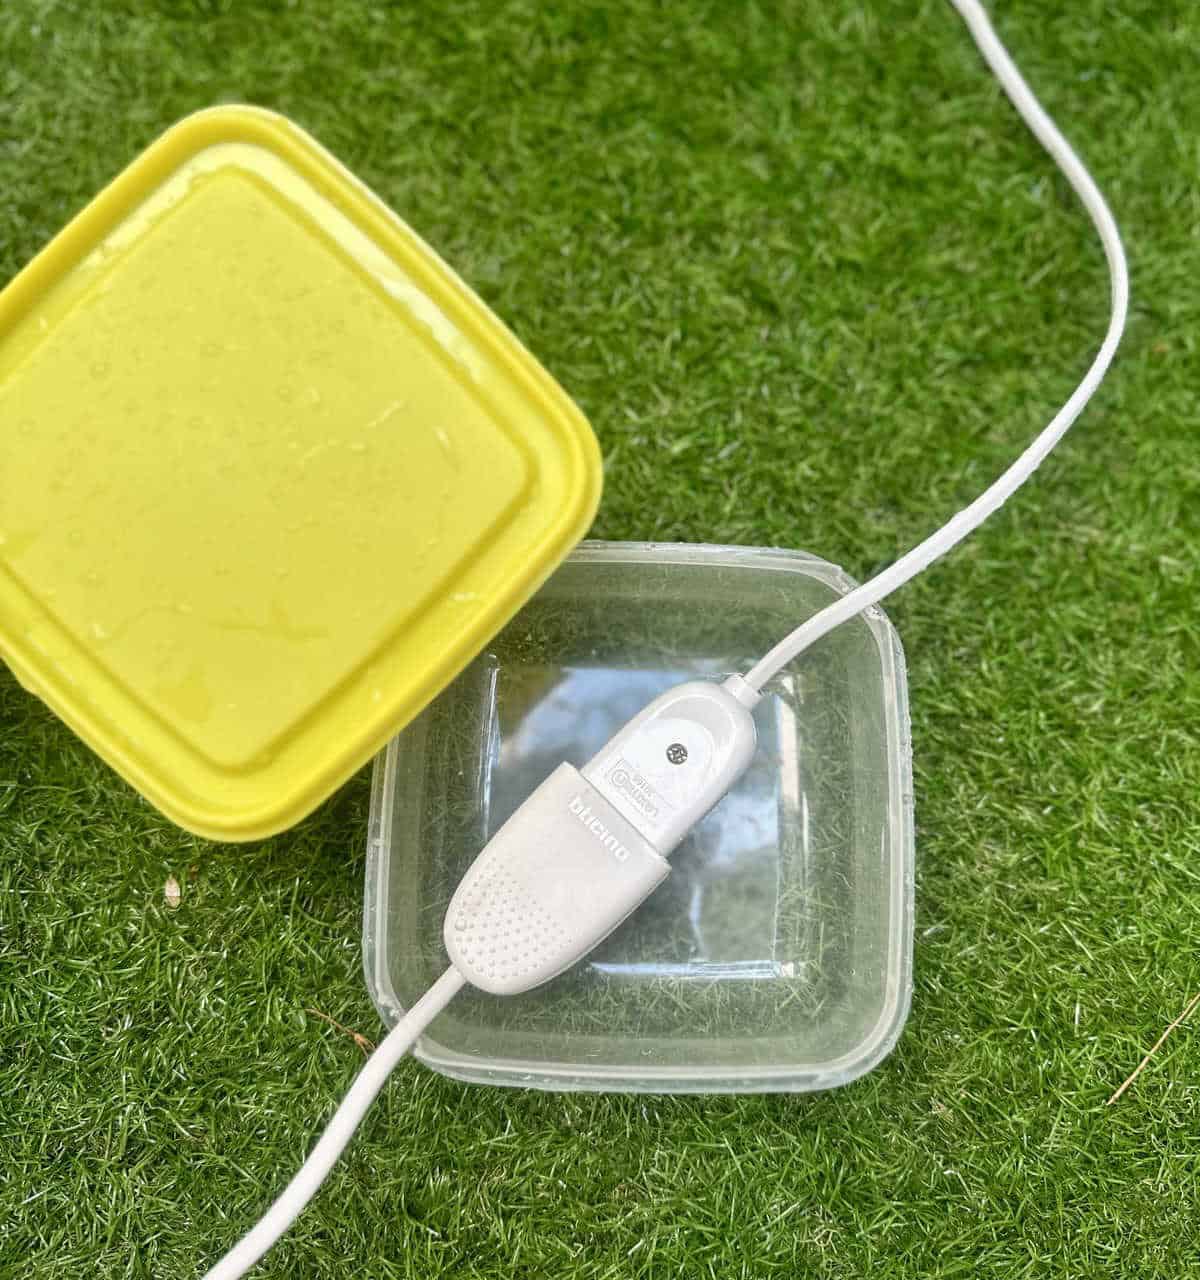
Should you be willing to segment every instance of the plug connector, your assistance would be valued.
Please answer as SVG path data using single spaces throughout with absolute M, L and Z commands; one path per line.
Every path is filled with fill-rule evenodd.
M 549 980 L 587 953 L 639 905 L 669 872 L 669 864 L 573 766 L 563 763 L 540 785 L 495 835 L 459 884 L 446 916 L 443 938 L 452 963 L 472 985 L 495 994 L 517 994 Z
M 498 831 L 465 875 L 451 902 L 443 931 L 451 962 L 472 985 L 495 994 L 515 994 L 540 985 L 580 960 L 631 913 L 670 872 L 666 856 L 741 775 L 753 754 L 756 733 L 748 709 L 720 686 L 694 681 L 667 692 L 636 716 L 580 771 L 561 764 Z

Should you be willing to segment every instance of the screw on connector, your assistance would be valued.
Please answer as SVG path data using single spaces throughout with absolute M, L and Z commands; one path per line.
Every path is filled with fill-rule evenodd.
M 688 755 L 687 747 L 684 744 L 676 742 L 669 745 L 666 750 L 666 756 L 669 762 L 675 765 L 681 765 L 686 762 Z

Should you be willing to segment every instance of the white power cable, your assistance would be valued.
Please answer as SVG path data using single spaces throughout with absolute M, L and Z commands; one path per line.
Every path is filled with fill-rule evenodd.
M 487 895 L 469 872 L 461 891 L 469 901 L 455 911 L 454 931 L 447 925 L 447 948 L 470 970 L 473 985 L 503 994 L 528 989 L 579 958 L 624 918 L 667 872 L 663 855 L 680 840 L 688 827 L 739 776 L 753 748 L 753 727 L 745 708 L 754 704 L 765 681 L 814 641 L 886 596 L 964 539 L 1028 478 L 1078 416 L 1107 371 L 1124 328 L 1128 299 L 1127 268 L 1118 230 L 1104 200 L 1082 163 L 1035 99 L 993 31 L 978 0 L 952 0 L 1012 102 L 1070 182 L 1092 218 L 1105 249 L 1111 274 L 1112 317 L 1100 351 L 1074 394 L 1021 457 L 977 500 L 884 572 L 814 616 L 773 648 L 745 677 L 733 677 L 723 695 L 715 685 L 686 685 L 668 693 L 637 716 L 609 746 L 637 738 L 666 715 L 676 731 L 686 709 L 711 730 L 718 717 L 729 749 L 723 771 L 701 771 L 706 788 L 691 799 L 689 822 L 652 834 L 660 849 L 629 825 L 619 809 L 620 797 L 593 788 L 604 786 L 603 752 L 580 774 L 564 764 L 493 839 L 477 866 L 519 865 L 525 885 L 567 874 L 572 866 L 583 891 L 575 895 L 571 928 L 538 940 L 534 960 L 527 940 L 523 959 L 515 970 L 471 952 L 469 942 L 450 943 L 459 930 L 472 939 L 471 915 Z M 391 1031 L 361 1071 L 307 1160 L 256 1226 L 206 1274 L 205 1280 L 239 1280 L 293 1223 L 329 1173 L 396 1064 L 467 980 L 453 964 Z M 579 844 L 581 824 L 600 842 L 590 850 Z M 733 711 L 744 718 L 739 731 Z M 507 884 L 489 873 L 483 878 Z
M 966 23 L 979 49 L 1019 114 L 1064 174 L 1090 216 L 1104 248 L 1111 277 L 1111 316 L 1107 332 L 1094 361 L 1072 395 L 1028 448 L 983 494 L 888 568 L 813 616 L 773 647 L 743 678 L 734 678 L 727 687 L 743 701 L 752 705 L 768 680 L 814 642 L 893 592 L 957 545 L 993 513 L 1029 478 L 1079 416 L 1103 379 L 1116 352 L 1126 322 L 1129 290 L 1127 266 L 1119 230 L 1104 198 L 1078 156 L 1034 96 L 993 29 L 979 0 L 950 0 Z
M 455 967 L 449 967 L 400 1020 L 366 1062 L 306 1161 L 252 1230 L 205 1275 L 204 1280 L 239 1280 L 286 1231 L 323 1183 L 390 1074 L 430 1022 L 463 986 L 465 980 Z

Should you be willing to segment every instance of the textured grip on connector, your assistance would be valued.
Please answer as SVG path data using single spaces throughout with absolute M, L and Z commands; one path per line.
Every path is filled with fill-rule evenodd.
M 454 965 L 472 985 L 495 994 L 514 994 L 542 984 L 584 956 L 641 903 L 669 871 L 669 865 L 575 768 L 564 763 L 539 787 L 493 837 L 462 880 L 450 904 L 444 927 L 445 946 Z

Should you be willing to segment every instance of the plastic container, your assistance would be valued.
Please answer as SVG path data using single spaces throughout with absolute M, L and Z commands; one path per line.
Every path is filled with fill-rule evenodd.
M 892 1049 L 907 1015 L 911 990 L 913 831 L 905 669 L 898 637 L 882 612 L 874 608 L 815 646 L 775 680 L 756 711 L 759 750 L 747 774 L 672 856 L 673 872 L 652 897 L 587 960 L 541 989 L 505 1000 L 466 989 L 420 1040 L 415 1055 L 457 1080 L 541 1088 L 674 1092 L 808 1091 L 842 1085 L 870 1069 Z M 581 765 L 646 701 L 678 681 L 742 672 L 781 635 L 854 584 L 836 566 L 804 554 L 766 549 L 583 543 L 480 657 L 392 743 L 376 763 L 366 882 L 364 960 L 370 994 L 389 1025 L 426 989 L 447 964 L 440 936 L 445 907 L 462 873 L 497 827 L 561 760 Z
M 0 294 L 0 658 L 118 771 L 180 825 L 220 840 L 258 839 L 296 822 L 370 758 L 478 653 L 587 531 L 600 495 L 601 461 L 594 435 L 578 410 L 520 343 L 419 237 L 308 135 L 280 115 L 231 105 L 199 113 L 168 130 L 105 189 Z

